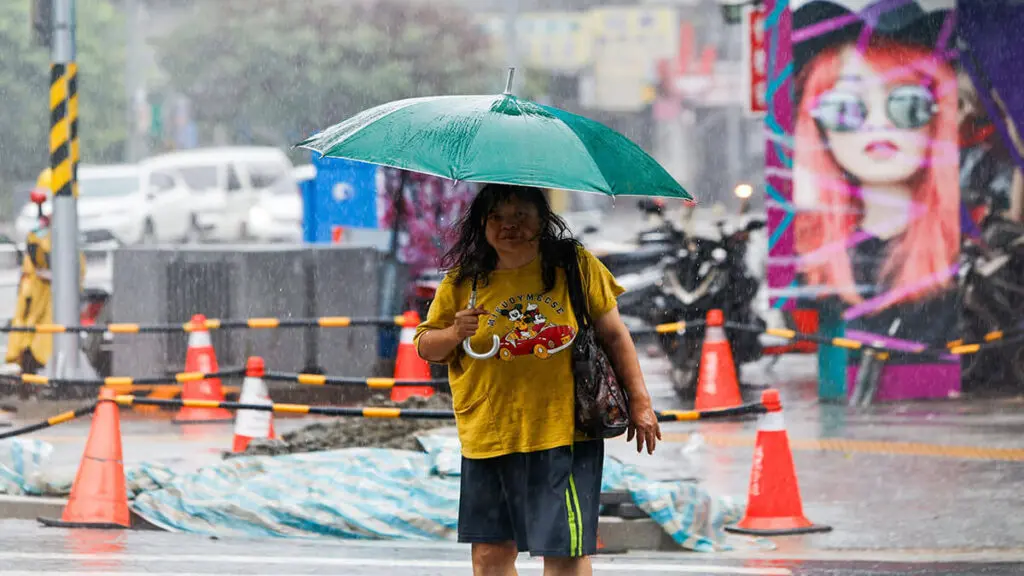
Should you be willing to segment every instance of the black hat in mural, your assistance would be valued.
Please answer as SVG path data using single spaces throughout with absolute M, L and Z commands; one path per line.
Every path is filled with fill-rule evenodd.
M 845 25 L 792 44 L 794 72 L 798 74 L 802 67 L 818 53 L 829 47 L 848 42 L 856 41 L 865 25 L 874 20 L 873 35 L 884 36 L 903 42 L 923 45 L 934 49 L 939 41 L 945 21 L 951 11 L 947 9 L 926 11 L 916 1 L 880 0 L 871 4 L 859 12 L 855 12 L 839 2 L 831 0 L 812 0 L 793 11 L 792 22 L 793 36 L 797 35 L 801 29 L 838 18 L 845 18 L 849 20 Z M 955 45 L 955 34 L 950 32 L 944 49 L 952 49 Z

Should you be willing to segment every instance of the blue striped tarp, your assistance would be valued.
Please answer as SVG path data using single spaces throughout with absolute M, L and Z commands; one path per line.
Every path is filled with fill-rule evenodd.
M 454 540 L 456 536 L 459 490 L 460 447 L 457 439 L 440 431 L 418 437 L 424 451 L 358 448 L 286 455 L 237 457 L 182 474 L 161 463 L 145 463 L 125 471 L 132 510 L 163 529 L 214 536 L 431 540 Z M 705 552 L 733 549 L 732 543 L 752 540 L 724 533 L 723 527 L 742 518 L 743 506 L 730 498 L 714 496 L 697 483 L 685 481 L 652 481 L 636 469 L 606 456 L 603 491 L 628 490 L 637 506 L 649 514 L 679 545 L 691 550 Z M 58 481 L 46 478 L 45 466 L 53 447 L 43 441 L 15 439 L 0 442 L 0 494 L 67 494 L 71 478 Z

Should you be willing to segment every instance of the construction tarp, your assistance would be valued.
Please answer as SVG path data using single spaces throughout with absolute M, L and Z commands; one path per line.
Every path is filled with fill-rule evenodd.
M 178 472 L 162 464 L 140 464 L 125 471 L 131 508 L 146 520 L 166 530 L 214 536 L 430 540 L 454 540 L 456 536 L 459 492 L 460 448 L 456 437 L 442 434 L 427 434 L 417 437 L 424 451 L 357 448 L 273 456 L 239 456 L 192 471 Z M 764 542 L 726 534 L 723 526 L 737 522 L 743 514 L 743 505 L 729 497 L 715 496 L 693 481 L 652 481 L 634 468 L 606 456 L 603 491 L 628 490 L 637 506 L 651 516 L 677 543 L 690 550 L 708 552 L 749 545 L 766 546 Z M 45 442 L 15 439 L 0 442 L 0 492 L 50 495 L 70 489 L 70 479 L 46 479 L 45 462 L 53 448 Z

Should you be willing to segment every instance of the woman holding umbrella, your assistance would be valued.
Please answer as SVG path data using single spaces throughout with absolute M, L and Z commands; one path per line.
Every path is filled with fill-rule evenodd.
M 595 553 L 604 443 L 577 432 L 577 399 L 574 379 L 607 383 L 609 369 L 628 396 L 628 419 L 614 409 L 603 414 L 651 454 L 661 434 L 629 332 L 619 316 L 615 298 L 624 291 L 602 264 L 571 237 L 564 222 L 551 211 L 541 187 L 604 194 L 693 198 L 652 158 L 624 136 L 590 119 L 513 96 L 511 70 L 505 92 L 500 95 L 423 97 L 397 101 L 375 107 L 328 128 L 297 145 L 323 154 L 439 176 L 454 181 L 486 184 L 460 220 L 456 242 L 442 260 L 448 272 L 414 341 L 421 356 L 429 361 L 448 364 L 456 421 L 462 448 L 459 541 L 471 543 L 475 575 L 515 575 L 514 562 L 520 550 L 545 558 L 545 575 L 591 574 L 588 556 Z M 592 356 L 592 372 L 574 361 L 574 344 L 586 349 L 593 333 L 612 366 L 605 371 L 604 356 Z M 577 311 L 587 324 L 581 333 Z
M 638 452 L 645 444 L 650 454 L 661 436 L 630 334 L 619 316 L 615 298 L 624 291 L 604 266 L 567 233 L 566 224 L 552 212 L 541 190 L 536 188 L 493 184 L 484 187 L 459 223 L 459 238 L 443 259 L 443 268 L 450 270 L 415 338 L 419 354 L 428 361 L 448 364 L 462 450 L 459 541 L 473 543 L 472 556 L 476 574 L 513 574 L 517 550 L 545 557 L 547 574 L 589 574 L 586 556 L 595 553 L 604 450 L 602 440 L 586 439 L 575 431 L 570 346 L 578 328 L 568 296 L 566 268 L 577 258 L 593 323 L 629 395 L 632 427 L 628 437 L 636 436 Z M 468 337 L 478 350 L 495 335 L 500 341 L 499 354 L 489 359 L 471 359 L 459 346 Z M 475 307 L 467 307 L 475 279 L 480 286 Z

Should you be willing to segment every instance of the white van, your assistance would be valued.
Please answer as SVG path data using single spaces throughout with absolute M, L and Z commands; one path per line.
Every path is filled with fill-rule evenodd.
M 151 157 L 146 162 L 151 166 L 170 169 L 180 174 L 193 193 L 192 207 L 204 239 L 220 241 L 235 241 L 251 238 L 250 212 L 264 197 L 287 193 L 298 196 L 299 192 L 291 173 L 294 166 L 282 150 L 272 147 L 212 147 L 173 152 Z M 291 217 L 287 213 L 280 217 Z
M 173 242 L 191 239 L 193 214 L 190 208 L 191 193 L 180 175 L 172 170 L 155 169 L 145 163 L 108 165 L 80 165 L 78 173 L 79 195 L 77 203 L 79 229 L 86 244 L 104 244 L 110 242 L 127 245 L 136 243 Z M 23 241 L 29 232 L 38 226 L 38 208 L 33 204 L 27 203 L 14 223 L 18 241 Z M 49 197 L 42 207 L 44 214 L 51 214 L 51 201 Z

